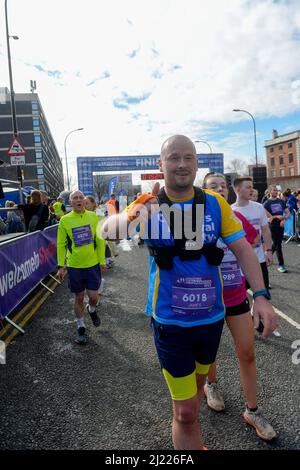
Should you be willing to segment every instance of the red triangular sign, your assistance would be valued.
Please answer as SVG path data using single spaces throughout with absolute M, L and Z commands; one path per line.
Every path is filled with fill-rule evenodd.
M 7 156 L 26 155 L 27 152 L 21 143 L 18 137 L 14 137 L 12 142 L 8 150 L 7 151 Z

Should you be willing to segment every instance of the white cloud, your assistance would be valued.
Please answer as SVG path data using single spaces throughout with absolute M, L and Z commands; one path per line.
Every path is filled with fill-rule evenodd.
M 68 141 L 70 160 L 70 172 L 75 175 L 75 155 L 87 155 L 157 153 L 164 138 L 172 133 L 179 132 L 196 138 L 211 135 L 214 151 L 227 151 L 230 158 L 235 158 L 236 148 L 214 134 L 216 127 L 245 118 L 241 113 L 231 113 L 234 107 L 251 110 L 256 117 L 281 116 L 300 110 L 300 103 L 293 98 L 292 82 L 300 78 L 299 46 L 300 40 L 300 17 L 298 0 L 277 2 L 269 0 L 214 0 L 207 2 L 196 0 L 86 0 L 82 2 L 71 2 L 67 0 L 8 0 L 10 33 L 19 35 L 20 41 L 11 41 L 15 92 L 29 91 L 29 80 L 35 79 L 42 104 L 61 156 L 65 136 L 72 129 L 84 126 L 84 131 L 72 135 Z M 117 109 L 112 103 L 126 94 L 131 98 L 150 94 L 146 99 L 125 109 Z M 5 32 L 1 27 L 0 40 L 0 70 L 7 71 Z M 1 73 L 1 86 L 8 85 L 8 73 Z M 0 24 L 4 24 L 4 2 L 1 3 Z M 45 71 L 38 70 L 35 66 L 41 66 Z M 56 76 L 49 76 L 46 71 Z

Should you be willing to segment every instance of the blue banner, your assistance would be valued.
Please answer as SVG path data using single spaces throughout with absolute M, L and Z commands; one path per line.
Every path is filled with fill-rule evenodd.
M 117 177 L 114 177 L 110 179 L 108 187 L 108 195 L 110 199 L 111 195 L 112 193 L 113 195 L 117 182 Z
M 39 283 L 43 279 L 56 268 L 57 264 L 56 249 L 57 225 L 41 231 L 31 233 L 23 237 L 16 238 L 11 241 L 0 244 L 0 318 L 3 318 L 11 312 Z

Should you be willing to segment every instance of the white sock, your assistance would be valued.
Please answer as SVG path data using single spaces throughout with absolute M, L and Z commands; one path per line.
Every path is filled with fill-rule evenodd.
M 90 306 L 92 305 L 88 304 L 88 308 L 90 313 L 92 313 L 96 310 L 95 306 Z
M 77 327 L 78 330 L 80 327 L 85 327 L 84 319 L 82 318 L 81 319 L 77 319 L 76 321 Z

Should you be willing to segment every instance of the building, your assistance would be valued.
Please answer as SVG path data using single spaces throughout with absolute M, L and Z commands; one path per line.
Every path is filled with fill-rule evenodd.
M 279 184 L 284 189 L 288 187 L 300 187 L 300 130 L 281 135 L 280 136 L 276 130 L 273 130 L 272 140 L 266 140 L 265 142 L 267 165 L 267 170 L 268 182 L 272 184 Z
M 46 190 L 51 197 L 55 197 L 64 189 L 63 170 L 62 163 L 59 155 L 41 104 L 37 93 L 16 93 L 15 98 L 17 121 L 18 132 L 20 140 L 26 151 L 24 171 L 23 186 L 31 186 L 37 189 Z M 6 153 L 12 142 L 13 138 L 11 104 L 9 91 L 6 87 L 4 95 L 5 98 L 0 102 L 0 160 L 4 161 L 4 165 L 0 166 L 0 177 L 4 179 L 17 181 L 17 167 L 10 165 L 10 158 Z
M 119 173 L 126 171 L 142 174 L 148 170 L 158 170 L 158 161 L 161 157 L 158 155 L 140 155 L 136 156 L 116 156 L 110 157 L 106 156 L 94 157 L 77 157 L 78 187 L 84 194 L 96 194 L 93 185 L 93 174 L 98 172 Z M 201 169 L 206 168 L 210 171 L 220 173 L 224 173 L 224 155 L 221 153 L 212 153 L 208 154 L 198 154 L 198 168 Z

